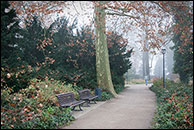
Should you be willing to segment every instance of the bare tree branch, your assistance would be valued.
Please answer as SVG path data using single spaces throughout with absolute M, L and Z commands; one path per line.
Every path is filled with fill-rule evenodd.
M 166 12 L 171 15 L 169 10 L 168 10 L 160 5 L 158 2 L 154 1 L 148 1 L 155 4 L 161 8 L 164 12 Z
M 83 10 L 81 2 L 79 2 L 81 9 Z
M 110 15 L 112 15 L 125 16 L 135 19 L 139 19 L 141 17 L 137 17 L 126 14 L 122 13 L 112 13 L 108 12 L 105 14 Z
M 125 8 L 115 7 L 117 6 L 112 6 L 108 5 L 108 8 L 119 10 L 123 11 L 124 12 L 128 12 L 132 9 L 131 8 L 130 9 L 128 4 L 126 9 L 126 6 Z M 130 1 L 129 5 L 130 4 L 137 2 L 139 1 Z
M 77 9 L 74 4 L 74 0 L 72 3 L 72 4 L 78 14 L 79 15 L 80 15 L 78 11 L 77 10 Z

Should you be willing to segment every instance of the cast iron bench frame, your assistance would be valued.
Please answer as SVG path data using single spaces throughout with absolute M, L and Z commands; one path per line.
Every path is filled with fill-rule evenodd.
M 84 110 L 81 109 L 81 105 L 84 105 L 82 104 L 86 102 L 81 100 L 79 101 L 74 98 L 74 96 L 73 92 L 68 92 L 70 93 L 65 93 L 57 94 L 56 96 L 60 105 L 60 107 L 67 107 L 65 108 L 69 107 L 73 110 L 75 110 L 75 107 L 78 106 L 80 107 L 78 108 L 82 111 Z
M 86 102 L 89 107 L 89 103 L 92 103 L 89 101 L 94 101 L 95 105 L 96 103 L 95 99 L 99 97 L 97 96 L 92 96 L 89 90 L 90 89 L 84 89 L 82 90 L 78 90 L 78 92 L 80 96 L 80 100 L 82 100 L 86 101 Z

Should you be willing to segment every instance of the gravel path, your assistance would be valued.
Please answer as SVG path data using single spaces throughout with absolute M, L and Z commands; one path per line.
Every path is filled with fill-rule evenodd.
M 148 129 L 152 128 L 150 127 L 153 115 L 156 108 L 156 103 L 155 94 L 147 88 L 151 85 L 147 86 L 143 84 L 138 84 L 140 85 L 132 85 L 126 86 L 125 90 L 119 94 L 117 98 L 114 98 L 105 102 L 97 102 L 97 104 L 92 104 L 91 107 L 85 108 L 84 107 L 84 111 L 80 112 L 76 112 L 72 113 L 75 115 L 76 120 L 74 121 L 68 126 L 63 127 L 63 129 Z

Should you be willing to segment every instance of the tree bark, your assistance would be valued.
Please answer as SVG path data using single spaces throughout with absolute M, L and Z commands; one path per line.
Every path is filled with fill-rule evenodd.
M 98 88 L 100 88 L 104 90 L 106 90 L 112 93 L 115 98 L 117 95 L 114 89 L 111 76 L 109 60 L 109 57 L 107 45 L 107 40 L 105 32 L 106 31 L 105 24 L 105 11 L 103 7 L 104 1 L 101 1 L 97 3 L 99 4 L 95 4 L 95 36 L 96 54 L 96 64 L 97 80 Z

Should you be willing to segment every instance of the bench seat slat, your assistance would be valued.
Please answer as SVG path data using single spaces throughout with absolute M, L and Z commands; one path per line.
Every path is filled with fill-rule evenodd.
M 98 97 L 99 96 L 92 96 L 88 97 L 84 97 L 80 99 L 87 100 L 85 99 L 92 100 Z

